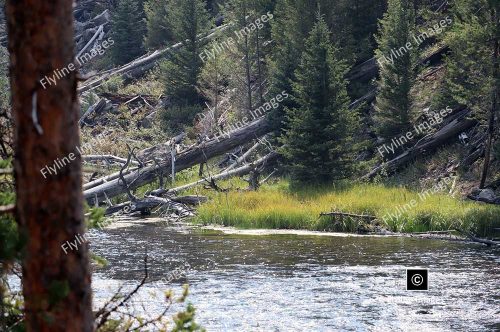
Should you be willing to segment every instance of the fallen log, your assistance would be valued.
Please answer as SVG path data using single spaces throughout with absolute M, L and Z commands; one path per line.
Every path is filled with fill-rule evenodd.
M 378 75 L 378 65 L 375 57 L 373 57 L 368 60 L 354 67 L 349 73 L 347 77 L 348 81 L 358 81 L 365 82 L 370 80 L 374 77 Z
M 163 159 L 163 157 L 170 154 L 171 147 L 181 143 L 186 136 L 185 132 L 180 134 L 174 137 L 167 142 L 156 145 L 142 150 L 137 153 L 137 157 L 142 161 L 145 162 L 153 160 L 154 158 L 159 159 Z
M 185 136 L 185 133 L 181 133 L 166 143 L 164 143 L 139 151 L 136 155 L 139 160 L 144 164 L 148 163 L 150 161 L 154 158 L 161 160 L 162 153 L 170 155 L 170 145 L 173 141 L 176 145 L 180 143 Z M 104 177 L 94 180 L 83 185 L 83 190 L 87 190 L 107 182 L 117 179 L 119 176 L 119 172 L 115 172 Z M 138 171 L 140 169 L 137 167 L 124 171 L 124 175 L 134 172 Z M 132 161 L 132 163 L 136 164 L 136 161 Z
M 96 179 L 87 183 L 83 185 L 83 190 L 87 190 L 102 184 L 119 178 L 120 175 L 119 172 L 115 172 L 115 173 L 107 175 L 107 176 Z M 133 168 L 126 171 L 124 171 L 123 174 L 126 175 L 133 172 L 137 172 L 140 168 Z
M 417 235 L 438 234 L 451 234 L 452 231 L 451 230 L 448 230 L 444 231 L 435 231 L 419 232 L 412 232 L 411 235 Z
M 320 216 L 338 216 L 345 217 L 343 216 L 350 217 L 364 219 L 370 220 L 374 220 L 378 217 L 370 215 L 362 215 L 350 213 L 340 212 L 328 212 L 324 213 L 320 213 Z
M 217 175 L 210 177 L 207 179 L 202 179 L 195 182 L 174 188 L 166 190 L 166 192 L 171 193 L 177 193 L 197 186 L 205 183 L 209 183 L 212 181 L 222 180 L 230 177 L 246 175 L 256 168 L 266 163 L 266 162 L 270 162 L 274 159 L 277 158 L 278 154 L 273 152 L 247 165 L 231 170 L 227 171 L 227 170 Z
M 370 81 L 374 77 L 378 76 L 378 65 L 376 57 L 373 57 L 368 60 L 358 65 L 354 66 L 350 72 L 348 73 L 347 78 L 349 81 L 366 82 Z M 449 51 L 449 47 L 445 45 L 439 48 L 435 51 L 428 55 L 420 59 L 420 65 L 432 65 L 437 63 L 442 60 L 443 56 Z
M 86 124 L 85 120 L 95 113 L 98 114 L 102 113 L 112 108 L 113 107 L 109 101 L 107 99 L 103 98 L 98 101 L 98 102 L 91 106 L 89 108 L 81 117 L 79 121 L 80 126 L 82 127 Z
M 111 15 L 108 9 L 106 9 L 100 14 L 96 16 L 90 20 L 84 23 L 83 27 L 84 29 L 88 29 L 89 27 L 93 27 L 105 25 L 109 23 L 111 18 Z
M 103 92 L 105 93 L 99 93 L 100 98 L 105 98 L 109 100 L 114 104 L 125 104 L 129 103 L 135 98 L 142 98 L 148 102 L 152 104 L 156 103 L 157 102 L 157 98 L 151 95 L 131 95 L 121 94 L 109 93 Z
M 261 142 L 259 141 L 255 144 L 247 151 L 240 157 L 235 160 L 235 162 L 225 169 L 224 172 L 230 171 L 231 170 L 243 163 L 245 162 L 246 158 L 247 158 L 260 146 Z
M 78 53 L 76 57 L 77 59 L 91 46 L 98 40 L 102 39 L 102 34 L 103 36 L 104 25 L 100 25 L 96 32 L 95 33 L 92 37 Z
M 362 177 L 362 179 L 371 179 L 383 170 L 390 174 L 394 173 L 398 169 L 414 159 L 418 156 L 427 154 L 443 144 L 453 137 L 475 125 L 478 121 L 467 118 L 470 112 L 469 108 L 459 112 L 449 123 L 439 130 L 431 135 L 429 135 L 418 142 L 412 147 L 393 159 L 386 162 L 376 167 L 367 174 Z
M 373 101 L 375 100 L 377 91 L 376 89 L 372 89 L 366 94 L 360 98 L 356 100 L 349 105 L 349 109 L 354 109 L 358 107 L 364 103 L 369 104 Z
M 165 207 L 170 211 L 174 212 L 182 218 L 185 217 L 194 216 L 191 210 L 184 206 L 184 204 L 176 202 L 169 198 L 164 198 L 153 196 L 147 196 L 142 199 L 131 201 L 126 202 L 108 207 L 105 211 L 105 215 L 113 214 L 121 211 L 128 214 L 129 213 L 139 212 L 144 213 L 156 208 Z
M 75 20 L 74 28 L 75 32 L 75 49 L 77 50 L 77 54 L 76 58 L 78 58 L 83 54 L 91 47 L 103 39 L 110 29 L 109 25 L 111 16 L 108 9 L 106 9 L 100 14 L 92 18 L 90 18 L 92 10 L 88 11 L 80 20 Z
M 500 242 L 493 241 L 491 240 L 478 238 L 471 233 L 470 232 L 459 229 L 456 229 L 456 231 L 464 235 L 472 241 L 475 242 L 487 245 L 488 246 L 495 246 L 500 245 Z
M 176 173 L 201 163 L 205 162 L 209 159 L 224 153 L 235 147 L 246 143 L 251 140 L 262 136 L 270 132 L 272 128 L 266 118 L 263 117 L 245 126 L 237 129 L 228 133 L 225 133 L 224 137 L 216 137 L 189 148 L 177 154 L 175 164 Z M 172 165 L 171 156 L 167 155 L 163 160 L 150 166 L 144 167 L 136 172 L 123 175 L 131 190 L 152 182 L 161 174 L 167 174 L 170 170 Z M 92 205 L 105 200 L 105 196 L 111 198 L 123 193 L 124 189 L 117 178 L 84 191 L 84 196 L 88 203 Z
M 183 47 L 184 42 L 180 42 L 173 45 L 153 52 L 153 53 L 144 55 L 120 67 L 101 72 L 97 76 L 86 81 L 77 90 L 81 93 L 95 88 L 110 78 L 119 75 L 122 77 L 128 76 L 129 77 L 137 77 L 143 74 L 150 69 L 153 68 L 156 62 L 164 57 L 169 53 Z M 209 33 L 204 36 L 200 37 L 200 40 L 212 39 L 214 37 L 219 33 L 227 29 L 230 25 L 225 25 L 209 30 Z
M 112 155 L 86 155 L 82 156 L 82 159 L 87 162 L 94 161 L 106 161 L 110 162 L 112 161 L 116 162 L 120 164 L 125 164 L 127 161 L 127 159 Z M 138 166 L 140 162 L 134 161 L 130 161 L 131 164 Z

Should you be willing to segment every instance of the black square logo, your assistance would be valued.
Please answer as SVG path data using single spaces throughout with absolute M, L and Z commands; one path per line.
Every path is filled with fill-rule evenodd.
M 422 290 L 427 291 L 428 289 L 428 270 L 426 269 L 407 269 L 406 272 L 406 290 Z

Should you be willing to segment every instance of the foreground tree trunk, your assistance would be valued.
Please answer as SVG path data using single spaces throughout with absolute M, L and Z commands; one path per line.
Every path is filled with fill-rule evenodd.
M 55 70 L 61 71 L 73 62 L 73 2 L 68 0 L 41 1 L 37 0 L 7 0 L 7 9 L 11 71 L 12 105 L 14 125 L 15 157 L 14 165 L 16 185 L 17 205 L 16 214 L 21 233 L 26 239 L 25 250 L 22 264 L 26 327 L 28 331 L 44 332 L 73 331 L 93 331 L 93 324 L 87 244 L 78 244 L 78 250 L 67 250 L 67 255 L 60 245 L 67 241 L 74 242 L 84 231 L 81 179 L 81 161 L 76 149 L 79 144 L 78 123 L 78 106 L 75 71 L 69 72 L 54 85 L 42 87 L 40 80 L 46 75 L 52 78 Z M 57 175 L 42 174 L 41 169 L 55 165 L 64 158 L 73 160 L 63 167 L 57 167 Z

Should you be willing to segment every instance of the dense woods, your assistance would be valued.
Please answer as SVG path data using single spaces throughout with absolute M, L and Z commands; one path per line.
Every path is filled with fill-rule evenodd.
M 252 0 L 89 0 L 39 2 L 7 0 L 0 3 L 0 331 L 148 331 L 153 330 L 200 331 L 193 305 L 170 307 L 173 302 L 189 300 L 187 287 L 178 299 L 167 293 L 164 313 L 155 319 L 124 310 L 148 279 L 148 255 L 144 260 L 144 277 L 133 290 L 120 290 L 102 305 L 92 303 L 91 275 L 103 258 L 90 253 L 85 235 L 89 229 L 102 230 L 117 218 L 158 218 L 170 224 L 218 225 L 251 228 L 347 232 L 365 234 L 432 236 L 445 233 L 460 241 L 472 241 L 495 248 L 500 227 L 500 175 L 499 72 L 500 2 L 493 0 Z M 79 241 L 76 251 L 62 244 Z M 20 285 L 12 286 L 15 275 L 20 277 Z

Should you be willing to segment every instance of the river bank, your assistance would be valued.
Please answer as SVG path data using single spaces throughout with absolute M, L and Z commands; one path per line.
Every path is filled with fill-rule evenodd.
M 258 191 L 249 191 L 241 190 L 218 193 L 202 191 L 211 198 L 199 207 L 194 222 L 203 225 L 217 225 L 230 226 L 242 229 L 286 229 L 343 232 L 356 232 L 361 224 L 358 218 L 322 216 L 320 214 L 335 211 L 376 217 L 374 226 L 393 232 L 408 233 L 442 231 L 457 229 L 470 231 L 482 237 L 494 236 L 494 228 L 500 227 L 500 207 L 459 199 L 448 194 L 448 187 L 442 186 L 440 190 L 417 191 L 401 187 L 392 187 L 381 184 L 360 184 L 351 186 L 291 189 L 287 181 L 281 180 L 274 184 L 261 186 Z
M 437 240 L 454 242 L 469 243 L 474 242 L 469 238 L 457 232 L 440 232 L 408 233 L 390 232 L 361 234 L 345 232 L 318 231 L 294 229 L 245 229 L 221 225 L 202 225 L 188 221 L 182 222 L 172 222 L 159 217 L 116 216 L 108 219 L 107 225 L 104 229 L 113 230 L 139 226 L 153 225 L 170 228 L 175 227 L 176 231 L 188 233 L 191 232 L 200 232 L 231 236 L 257 236 L 261 237 L 272 236 L 305 236 L 328 237 L 337 237 L 344 238 L 348 237 L 361 238 L 411 238 L 425 240 Z

